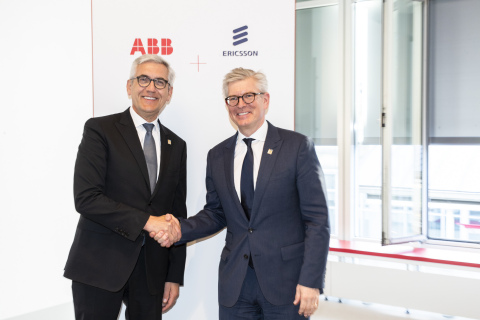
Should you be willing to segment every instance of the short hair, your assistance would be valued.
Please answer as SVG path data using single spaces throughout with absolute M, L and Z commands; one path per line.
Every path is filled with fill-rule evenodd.
M 241 68 L 235 68 L 225 75 L 223 82 L 223 90 L 224 98 L 228 97 L 228 88 L 229 84 L 238 81 L 244 80 L 249 78 L 253 78 L 257 81 L 258 90 L 261 92 L 268 92 L 268 82 L 265 74 L 259 71 L 256 72 L 250 69 L 246 69 L 239 67 Z
M 168 73 L 168 81 L 169 85 L 173 87 L 173 83 L 175 79 L 175 73 L 174 71 L 168 62 L 160 56 L 153 54 L 146 54 L 139 57 L 133 61 L 131 68 L 130 75 L 130 79 L 134 78 L 137 71 L 137 69 L 138 65 L 149 62 L 151 62 L 164 65 L 167 69 Z

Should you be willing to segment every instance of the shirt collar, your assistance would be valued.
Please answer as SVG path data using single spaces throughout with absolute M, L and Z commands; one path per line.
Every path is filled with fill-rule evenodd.
M 130 108 L 130 113 L 135 126 L 137 128 L 141 126 L 142 128 L 144 123 L 150 123 L 154 124 L 155 128 L 153 129 L 159 130 L 158 117 L 152 122 L 148 122 L 136 113 L 134 109 L 131 106 Z
M 247 138 L 252 138 L 256 140 L 256 141 L 260 141 L 264 142 L 266 139 L 266 137 L 268 129 L 268 125 L 267 121 L 264 121 L 264 122 L 260 128 L 249 137 Z M 247 137 L 244 135 L 239 131 L 238 130 L 237 143 Z

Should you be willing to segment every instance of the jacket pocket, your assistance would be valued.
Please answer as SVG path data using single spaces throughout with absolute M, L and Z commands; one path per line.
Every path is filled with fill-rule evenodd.
M 295 244 L 284 247 L 281 248 L 282 259 L 285 261 L 293 259 L 302 257 L 304 256 L 304 252 L 305 246 L 304 242 L 303 242 Z
M 180 170 L 178 169 L 179 170 L 175 170 L 177 169 L 171 170 L 167 168 L 165 171 L 165 176 L 170 177 L 178 177 L 180 174 Z
M 94 232 L 106 234 L 111 234 L 112 232 L 111 230 L 105 227 L 104 226 L 90 220 L 82 217 L 79 221 L 77 227 L 77 228 Z
M 283 179 L 288 178 L 292 176 L 291 170 L 284 170 L 280 172 L 273 172 L 270 178 L 270 181 L 280 180 Z
M 221 256 L 221 260 L 223 261 L 227 261 L 230 254 L 230 250 L 229 248 L 225 246 L 222 251 Z

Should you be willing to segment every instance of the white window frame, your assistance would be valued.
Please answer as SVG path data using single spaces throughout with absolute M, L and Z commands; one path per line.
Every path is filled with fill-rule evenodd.
M 338 5 L 338 32 L 339 36 L 338 49 L 340 56 L 338 87 L 337 141 L 338 145 L 338 187 L 339 197 L 337 205 L 338 221 L 338 233 L 336 238 L 349 241 L 353 239 L 377 242 L 381 240 L 361 239 L 353 237 L 354 203 L 352 198 L 354 191 L 353 170 L 354 170 L 353 119 L 353 34 L 352 30 L 353 12 L 352 8 L 354 3 L 371 0 L 312 0 L 295 3 L 298 10 L 334 5 Z M 422 178 L 424 182 L 422 186 L 422 235 L 404 240 L 409 241 L 421 241 L 425 247 L 432 245 L 436 246 L 441 245 L 455 247 L 480 248 L 479 244 L 445 240 L 434 240 L 426 238 L 427 231 L 428 199 L 428 186 L 427 182 L 428 172 L 428 155 L 426 151 L 427 141 L 427 114 L 426 110 L 427 102 L 426 86 L 427 72 L 427 32 L 424 32 L 422 79 L 423 84 L 422 93 L 422 143 L 424 147 L 422 169 Z M 384 36 L 384 71 L 384 88 L 388 88 L 388 63 L 388 50 L 390 38 Z M 428 0 L 411 0 L 425 2 L 424 15 L 424 31 L 427 28 L 428 14 Z M 387 10 L 394 0 L 384 0 L 384 14 L 388 15 Z M 390 200 L 382 200 L 383 210 L 387 211 L 390 207 Z M 390 119 L 387 114 L 384 120 L 388 127 Z M 384 23 L 384 33 L 388 33 L 388 25 Z M 389 93 L 384 90 L 384 102 Z M 384 21 L 388 21 L 389 17 L 384 15 Z M 384 155 L 388 156 L 388 145 Z M 384 170 L 388 171 L 390 167 L 384 166 Z M 392 241 L 391 244 L 405 241 Z M 389 183 L 387 175 L 384 182 Z M 389 199 L 388 191 L 385 198 Z

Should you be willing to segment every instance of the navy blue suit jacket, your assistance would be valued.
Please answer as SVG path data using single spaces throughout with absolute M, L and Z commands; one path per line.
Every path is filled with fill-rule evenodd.
M 256 184 L 254 200 L 250 221 L 247 219 L 237 195 L 234 184 L 234 154 L 237 134 L 219 144 L 209 151 L 207 163 L 206 184 L 207 191 L 205 208 L 196 215 L 181 221 L 182 233 L 181 243 L 208 236 L 226 227 L 226 243 L 221 255 L 219 270 L 219 303 L 227 307 L 233 306 L 238 298 L 248 266 L 248 256 L 252 255 L 255 271 L 263 294 L 270 303 L 277 305 L 293 303 L 297 284 L 314 288 L 323 289 L 326 263 L 329 245 L 329 228 L 328 213 L 322 171 L 312 143 L 308 138 L 298 133 L 278 128 L 269 123 Z

